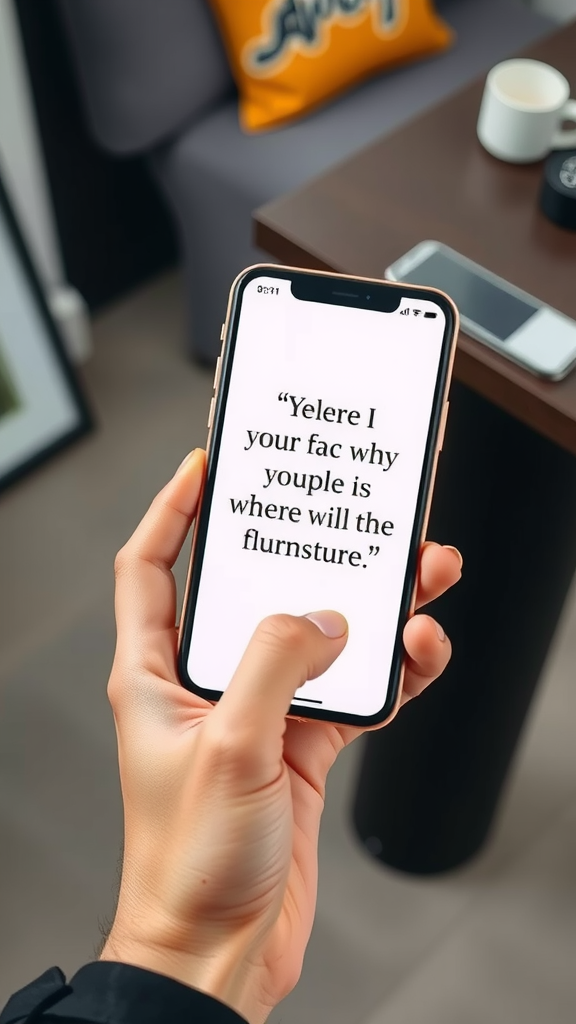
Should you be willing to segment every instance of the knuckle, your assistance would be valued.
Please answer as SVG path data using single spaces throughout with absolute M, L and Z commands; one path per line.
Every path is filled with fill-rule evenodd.
M 273 615 L 264 619 L 259 626 L 256 634 L 258 641 L 272 652 L 283 656 L 300 647 L 306 639 L 306 623 L 300 618 L 289 615 Z
M 114 560 L 114 572 L 116 580 L 123 578 L 130 573 L 132 564 L 132 559 L 129 546 L 126 543 L 117 553 Z
M 107 698 L 117 721 L 145 722 L 145 720 L 157 723 L 162 721 L 167 708 L 165 695 L 158 687 L 158 678 L 146 668 L 134 662 L 121 660 L 112 670 L 107 687 Z
M 121 673 L 113 667 L 112 671 L 109 678 L 106 691 L 108 701 L 114 711 L 119 711 L 125 700 L 125 694 L 126 686 Z
M 115 683 L 114 679 L 111 677 L 108 683 L 106 692 L 108 701 L 113 710 L 117 709 L 118 703 L 118 698 L 119 696 L 117 683 Z

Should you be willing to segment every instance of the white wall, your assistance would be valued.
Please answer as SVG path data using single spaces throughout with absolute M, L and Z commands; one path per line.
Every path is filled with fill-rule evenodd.
M 38 267 L 47 286 L 54 286 L 62 281 L 63 272 L 44 174 L 20 40 L 12 0 L 0 0 L 0 155 L 5 178 L 29 245 L 33 248 Z
M 90 352 L 90 336 L 85 305 L 79 293 L 68 285 L 65 278 L 37 129 L 25 62 L 13 0 L 0 0 L 0 163 L 5 182 L 54 314 L 59 322 L 72 357 L 81 360 Z

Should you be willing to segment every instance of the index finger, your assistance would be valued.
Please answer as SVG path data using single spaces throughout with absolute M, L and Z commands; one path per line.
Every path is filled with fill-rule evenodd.
M 202 449 L 196 449 L 179 468 L 174 476 L 156 497 L 134 533 L 117 555 L 115 564 L 116 584 L 115 608 L 119 644 L 133 644 L 136 637 L 174 628 L 176 621 L 176 588 L 171 570 L 182 547 L 196 513 L 204 476 L 205 454 Z

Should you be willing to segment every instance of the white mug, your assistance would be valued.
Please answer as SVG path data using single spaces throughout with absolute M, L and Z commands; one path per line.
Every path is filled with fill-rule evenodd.
M 500 159 L 516 163 L 525 163 L 542 159 L 550 150 L 576 147 L 576 129 L 561 130 L 563 120 L 576 120 L 576 99 L 570 99 L 570 85 L 559 71 L 547 64 L 532 59 L 512 59 L 496 65 L 488 74 L 480 110 L 477 128 L 478 138 L 486 150 Z

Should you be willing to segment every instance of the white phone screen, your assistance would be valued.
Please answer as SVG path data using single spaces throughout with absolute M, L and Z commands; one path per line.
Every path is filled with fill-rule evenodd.
M 385 704 L 446 325 L 445 313 L 432 297 L 420 302 L 404 297 L 394 313 L 295 298 L 289 280 L 264 275 L 250 280 L 243 291 L 199 581 L 194 605 L 187 668 L 192 683 L 206 690 L 224 691 L 259 620 L 276 611 L 300 615 L 319 609 L 332 608 L 347 616 L 350 638 L 344 653 L 324 675 L 298 689 L 294 706 L 361 716 L 375 716 Z

